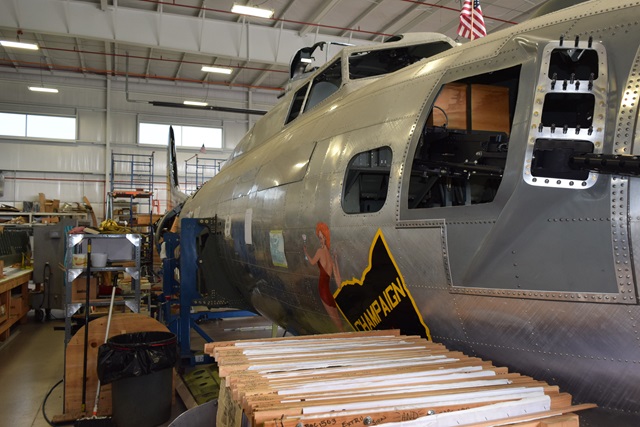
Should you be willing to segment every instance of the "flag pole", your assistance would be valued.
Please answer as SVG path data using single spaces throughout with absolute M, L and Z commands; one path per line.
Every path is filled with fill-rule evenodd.
M 471 28 L 470 26 L 471 35 L 470 40 L 473 41 L 474 39 L 474 5 L 474 0 L 471 0 Z

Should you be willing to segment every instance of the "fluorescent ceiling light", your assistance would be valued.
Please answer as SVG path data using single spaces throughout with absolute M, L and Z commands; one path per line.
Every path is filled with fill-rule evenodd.
M 193 101 L 188 101 L 188 100 L 183 102 L 184 105 L 197 106 L 203 106 L 203 107 L 208 105 L 209 104 L 205 102 Z
M 3 40 L 0 40 L 0 44 L 5 47 L 19 48 L 24 49 L 34 50 L 38 50 L 39 48 L 37 44 L 27 43 L 16 42 Z
M 269 10 L 256 7 L 246 6 L 234 4 L 231 10 L 231 12 L 239 14 L 246 15 L 255 16 L 263 18 L 271 18 L 275 12 L 273 10 Z
M 224 67 L 206 66 L 202 66 L 201 71 L 208 72 L 224 74 L 231 74 L 233 71 L 233 69 Z
M 41 87 L 35 86 L 31 86 L 27 88 L 31 91 L 38 92 L 54 93 L 58 93 L 59 92 L 58 89 L 54 88 Z
M 303 63 L 312 63 L 313 61 L 313 59 L 311 58 L 302 58 L 299 60 Z

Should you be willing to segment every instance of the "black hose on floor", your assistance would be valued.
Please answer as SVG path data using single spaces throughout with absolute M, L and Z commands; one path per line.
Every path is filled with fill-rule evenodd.
M 63 382 L 63 379 L 61 379 L 52 387 L 46 395 L 43 401 L 42 406 L 42 413 L 45 420 L 50 426 L 56 427 L 62 425 L 71 424 L 69 423 L 65 423 L 53 424 L 48 418 L 45 411 L 45 406 L 48 399 L 51 394 L 55 388 Z

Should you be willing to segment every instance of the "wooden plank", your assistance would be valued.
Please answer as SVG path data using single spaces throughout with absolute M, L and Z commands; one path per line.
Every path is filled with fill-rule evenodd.
M 554 417 L 544 420 L 540 421 L 540 427 L 579 427 L 579 419 L 578 415 L 574 414 L 565 415 Z M 523 425 L 519 427 L 524 427 Z
M 568 406 L 541 413 L 538 413 L 534 415 L 525 415 L 511 418 L 500 423 L 493 422 L 477 423 L 472 426 L 475 427 L 479 427 L 508 426 L 529 427 L 526 423 L 536 419 L 538 423 L 547 419 L 558 416 L 588 409 L 592 409 L 598 406 L 591 404 L 578 404 L 580 405 Z M 544 427 L 538 424 L 536 427 Z M 573 414 L 572 415 L 577 417 L 577 415 Z M 560 426 L 552 426 L 555 427 L 562 427 Z
M 338 424 L 351 427 L 362 427 L 373 424 L 406 421 L 434 413 L 442 419 L 455 420 L 456 426 L 480 420 L 509 417 L 510 422 L 538 420 L 536 415 L 518 421 L 518 416 L 533 412 L 545 413 L 540 417 L 550 417 L 555 410 L 570 408 L 569 412 L 580 409 L 571 405 L 571 396 L 561 392 L 558 387 L 494 366 L 490 362 L 464 355 L 418 337 L 398 335 L 348 333 L 328 336 L 295 337 L 245 342 L 230 342 L 207 348 L 218 363 L 220 375 L 225 381 L 222 393 L 224 415 L 217 421 L 221 427 L 237 427 L 243 411 L 253 426 L 293 427 L 300 425 L 311 427 Z M 576 427 L 557 424 L 552 427 Z
M 176 391 L 180 397 L 186 408 L 188 410 L 198 406 L 198 405 L 192 394 L 187 386 L 183 380 L 180 375 L 176 375 Z
M 293 337 L 297 340 L 306 340 L 324 338 L 345 338 L 363 336 L 389 336 L 391 335 L 396 336 L 400 335 L 399 330 L 386 330 L 382 331 L 350 332 L 317 335 L 309 335 Z M 216 349 L 218 349 L 231 346 L 232 347 L 243 345 L 250 343 L 255 343 L 258 341 L 248 341 L 242 344 L 238 341 L 224 341 L 209 343 L 205 344 L 204 349 L 205 353 L 213 356 Z M 276 338 L 268 338 L 259 341 L 262 342 L 266 342 L 268 343 L 281 341 L 294 342 L 291 337 L 278 337 Z

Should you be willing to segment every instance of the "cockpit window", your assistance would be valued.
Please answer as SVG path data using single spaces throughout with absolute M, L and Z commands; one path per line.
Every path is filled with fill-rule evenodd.
M 517 98 L 520 70 L 519 66 L 445 84 L 441 89 L 423 128 L 414 154 L 407 208 L 412 209 L 480 204 L 492 202 L 501 183 L 508 152 L 510 131 Z
M 323 72 L 314 78 L 309 94 L 308 98 L 305 104 L 304 111 L 308 111 L 338 90 L 342 83 L 341 61 L 337 60 L 332 64 Z
M 351 160 L 347 169 L 344 183 L 342 205 L 344 212 L 349 214 L 370 213 L 380 211 L 384 205 L 388 194 L 390 171 L 392 160 L 392 150 L 386 146 L 357 154 Z
M 341 62 L 339 58 L 331 64 L 322 72 L 315 77 L 312 82 L 306 84 L 297 90 L 293 98 L 291 108 L 285 124 L 289 123 L 303 113 L 311 109 L 337 91 L 341 87 L 342 81 Z
M 436 55 L 451 48 L 451 44 L 444 42 L 433 42 L 417 45 L 384 49 L 353 53 L 349 58 L 349 78 L 353 80 L 363 78 L 377 76 L 394 72 L 410 65 L 425 58 Z
M 299 116 L 302 111 L 304 105 L 304 101 L 309 87 L 309 82 L 297 90 L 294 95 L 292 100 L 292 104 L 285 124 L 287 124 Z

